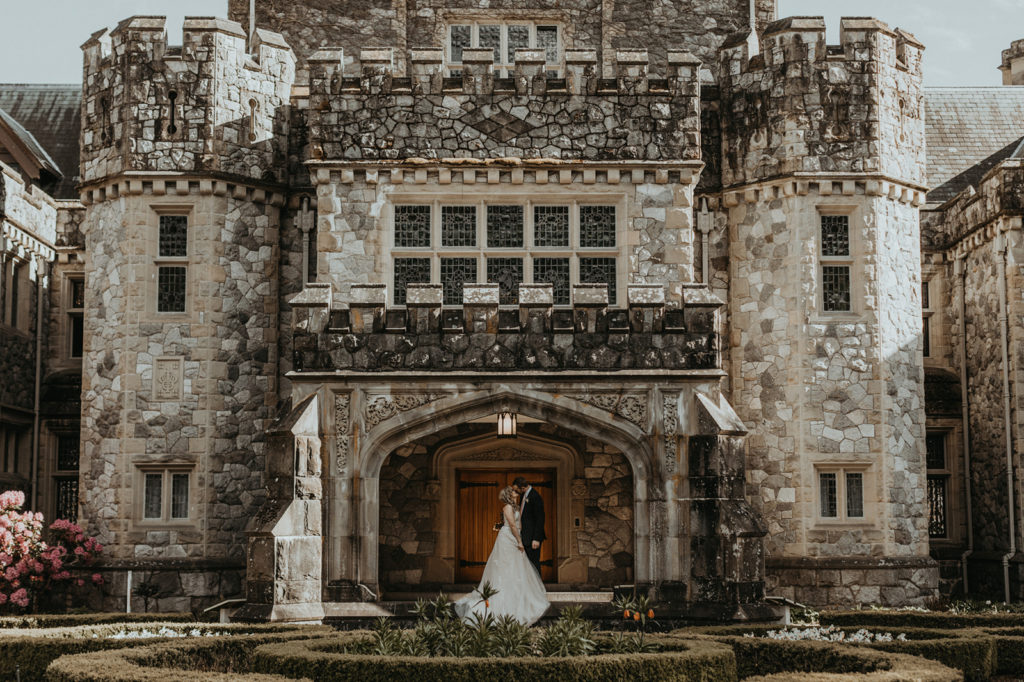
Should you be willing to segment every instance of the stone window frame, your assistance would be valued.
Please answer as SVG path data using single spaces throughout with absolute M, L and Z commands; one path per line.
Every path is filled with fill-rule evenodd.
M 962 456 L 962 422 L 959 418 L 941 419 L 928 418 L 926 422 L 926 435 L 940 433 L 945 435 L 945 469 L 927 469 L 927 457 L 925 452 L 924 466 L 925 470 L 925 489 L 927 497 L 927 477 L 935 475 L 945 476 L 947 481 L 946 494 L 946 516 L 947 532 L 946 537 L 928 537 L 931 543 L 947 546 L 962 546 L 965 531 L 966 515 L 964 507 Z
M 84 354 L 84 315 L 85 275 L 84 270 L 64 273 L 62 298 L 64 302 L 64 314 L 62 318 L 66 325 L 64 336 L 65 342 L 64 350 L 66 359 L 70 361 L 81 361 Z M 82 325 L 82 352 L 78 355 L 74 355 L 74 339 L 76 320 Z M 81 283 L 83 290 L 83 306 L 76 306 L 74 300 L 74 288 L 76 283 Z
M 431 283 L 440 283 L 440 258 L 477 258 L 477 283 L 487 283 L 486 262 L 487 254 L 502 257 L 523 258 L 523 283 L 533 283 L 533 258 L 570 258 L 570 302 L 555 307 L 571 308 L 571 287 L 580 283 L 579 258 L 614 258 L 616 262 L 616 302 L 612 307 L 624 307 L 628 277 L 627 238 L 627 195 L 623 192 L 611 192 L 601 195 L 577 193 L 547 192 L 485 193 L 477 200 L 468 200 L 466 194 L 395 192 L 389 198 L 384 215 L 386 230 L 385 240 L 387 256 L 384 270 L 391 303 L 395 302 L 394 279 L 394 262 L 396 258 L 431 258 Z M 486 247 L 486 209 L 487 205 L 522 205 L 524 209 L 524 248 Z M 429 247 L 395 247 L 394 208 L 399 205 L 420 205 L 431 204 L 431 243 Z M 476 205 L 477 230 L 476 247 L 441 247 L 441 206 Z M 615 247 L 580 247 L 579 218 L 581 205 L 615 206 Z M 569 225 L 569 247 L 534 247 L 534 206 L 570 206 Z M 460 305 L 446 305 L 445 308 L 458 308 Z
M 873 527 L 877 518 L 877 503 L 872 496 L 877 484 L 875 470 L 872 463 L 851 461 L 841 462 L 818 462 L 813 465 L 813 481 L 814 493 L 813 497 L 814 511 L 813 517 L 817 526 Z M 821 474 L 832 473 L 837 474 L 837 517 L 827 517 L 822 515 L 821 505 L 822 499 Z M 862 507 L 863 515 L 858 517 L 847 516 L 847 474 L 862 474 Z
M 862 311 L 863 298 L 855 294 L 862 284 L 859 269 L 855 266 L 862 252 L 859 234 L 855 228 L 860 212 L 857 206 L 845 204 L 820 204 L 816 206 L 814 233 L 815 252 L 817 262 L 816 267 L 817 291 L 815 305 L 815 314 L 824 321 L 833 321 L 845 319 L 858 319 Z M 842 311 L 826 311 L 824 305 L 824 280 L 823 269 L 828 266 L 847 267 L 849 273 L 850 309 Z M 823 256 L 822 218 L 826 216 L 844 216 L 848 217 L 849 231 L 848 235 L 849 249 L 849 256 Z
M 945 287 L 946 283 L 942 267 L 931 264 L 923 264 L 921 272 L 922 284 L 922 295 L 925 282 L 928 282 L 929 307 L 925 308 L 922 297 L 922 324 L 928 327 L 930 352 L 926 354 L 922 337 L 922 355 L 924 362 L 930 366 L 945 366 L 950 350 L 948 343 L 949 333 L 946 320 L 939 302 L 943 301 L 947 291 Z
M 191 203 L 170 203 L 149 205 L 151 235 L 149 252 L 152 258 L 151 291 L 147 298 L 147 310 L 151 318 L 162 321 L 186 321 L 191 319 L 195 288 L 193 263 L 195 251 L 196 207 Z M 185 305 L 183 311 L 158 311 L 159 283 L 160 267 L 183 266 L 186 272 L 185 291 Z M 185 216 L 187 220 L 186 255 L 182 257 L 176 256 L 161 256 L 159 250 L 160 216 Z
M 440 37 L 444 47 L 445 59 L 445 73 L 449 76 L 458 76 L 461 72 L 462 62 L 455 62 L 452 57 L 452 27 L 457 26 L 471 26 L 471 47 L 464 49 L 479 49 L 479 27 L 484 26 L 502 26 L 500 51 L 501 60 L 495 60 L 493 68 L 496 77 L 512 77 L 514 65 L 504 59 L 508 57 L 508 27 L 527 25 L 530 30 L 529 47 L 523 49 L 537 49 L 537 26 L 555 26 L 557 30 L 557 48 L 559 58 L 553 69 L 549 63 L 545 65 L 549 77 L 559 78 L 564 72 L 564 64 L 565 52 L 568 46 L 566 36 L 568 23 L 560 12 L 552 16 L 544 16 L 544 13 L 526 11 L 514 13 L 497 11 L 459 12 L 454 11 L 444 14 L 440 23 L 441 31 Z
M 134 489 L 139 493 L 133 496 L 133 518 L 135 526 L 166 528 L 179 527 L 194 528 L 198 522 L 198 510 L 197 497 L 198 487 L 196 462 L 186 460 L 172 460 L 170 461 L 136 461 L 134 469 Z M 184 517 L 171 517 L 172 496 L 172 483 L 174 474 L 188 474 L 188 515 Z M 161 475 L 161 517 L 145 517 L 146 497 L 146 474 L 152 475 L 157 474 Z

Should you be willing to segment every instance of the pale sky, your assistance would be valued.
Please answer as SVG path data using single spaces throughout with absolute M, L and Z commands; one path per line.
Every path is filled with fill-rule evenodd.
M 925 84 L 932 86 L 967 85 L 999 85 L 1000 52 L 1013 40 L 1024 38 L 1024 0 L 787 0 L 779 0 L 779 16 L 802 15 L 825 15 L 829 28 L 829 42 L 838 42 L 838 20 L 841 15 L 873 16 L 913 33 L 925 44 Z M 180 27 L 184 16 L 226 15 L 226 0 L 0 0 L 0 83 L 74 83 L 80 81 L 81 65 L 80 45 L 97 29 L 114 26 L 119 20 L 134 14 L 167 15 L 171 44 L 181 43 Z

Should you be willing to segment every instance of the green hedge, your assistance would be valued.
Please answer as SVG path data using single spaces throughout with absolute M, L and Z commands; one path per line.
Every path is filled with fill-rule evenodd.
M 806 680 L 806 674 L 838 675 L 892 673 L 894 664 L 917 660 L 914 667 L 930 671 L 928 679 L 961 679 L 952 668 L 985 671 L 985 676 L 973 679 L 987 679 L 995 669 L 995 644 L 993 638 L 974 633 L 969 638 L 959 638 L 957 634 L 932 631 L 902 631 L 910 637 L 909 641 L 863 645 L 833 642 L 773 640 L 762 637 L 767 631 L 781 629 L 777 626 L 750 625 L 715 627 L 675 631 L 680 636 L 704 636 L 730 645 L 736 654 L 738 674 L 741 680 L 749 677 L 782 675 Z M 938 641 L 946 647 L 946 651 L 938 652 Z M 933 660 L 930 664 L 917 656 Z
M 997 665 L 996 672 L 1001 675 L 1013 676 L 1024 679 L 1024 628 L 987 628 L 980 631 L 994 639 L 997 650 Z
M 182 622 L 195 622 L 195 617 L 190 613 L 134 614 L 118 613 L 89 613 L 87 614 L 38 614 L 19 616 L 6 616 L 0 617 L 0 629 L 17 628 L 48 628 L 117 623 Z
M 823 612 L 818 616 L 822 626 L 834 625 L 845 628 L 853 627 L 873 629 L 880 628 L 890 629 L 908 627 L 947 629 L 957 629 L 987 627 L 1024 627 L 1024 613 L 985 613 L 955 614 L 943 612 L 891 611 L 873 610 L 860 610 L 856 611 L 843 611 Z
M 0 637 L 0 680 L 20 679 L 24 682 L 34 682 L 46 679 L 46 671 L 51 662 L 63 656 L 135 648 L 165 641 L 182 642 L 178 638 L 108 639 L 110 635 L 122 629 L 122 623 L 71 628 L 50 628 L 9 630 Z M 183 624 L 179 623 L 156 622 L 128 624 L 128 629 L 158 629 L 166 625 L 175 629 L 192 628 L 217 632 L 236 630 L 240 632 L 290 632 L 295 630 L 294 626 L 255 626 L 196 623 Z
M 743 682 L 848 682 L 852 680 L 859 682 L 903 682 L 910 680 L 917 682 L 954 682 L 962 679 L 960 673 L 937 662 L 910 655 L 885 653 L 887 669 L 864 673 L 824 673 L 820 672 L 780 673 L 744 678 Z
M 330 628 L 315 626 L 302 631 L 260 635 L 193 638 L 186 640 L 168 640 L 135 648 L 64 656 L 52 662 L 47 669 L 45 679 L 51 682 L 181 682 L 186 679 L 190 682 L 281 682 L 293 678 L 253 673 L 251 665 L 253 651 L 258 645 L 299 637 L 308 637 L 310 633 L 321 635 Z
M 503 658 L 450 658 L 384 657 L 343 653 L 342 648 L 352 640 L 351 636 L 335 635 L 331 637 L 309 640 L 299 640 L 263 645 L 254 653 L 253 668 L 262 672 L 307 677 L 317 680 L 359 680 L 363 682 L 393 682 L 400 679 L 414 679 L 418 682 L 473 682 L 481 680 L 528 680 L 539 682 L 620 682 L 624 680 L 730 682 L 736 679 L 736 662 L 729 647 L 710 641 L 676 639 L 672 641 L 675 650 L 649 654 L 606 654 L 582 657 L 549 658 L 533 657 Z

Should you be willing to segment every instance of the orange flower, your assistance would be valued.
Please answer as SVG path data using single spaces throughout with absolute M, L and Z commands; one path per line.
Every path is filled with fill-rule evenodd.
M 649 619 L 653 619 L 654 617 L 654 611 L 655 610 L 651 609 L 647 612 L 647 616 Z
M 637 612 L 633 614 L 634 621 L 639 621 L 640 619 L 640 614 L 641 613 Z
M 490 604 L 489 605 L 489 600 L 485 600 L 485 607 L 488 608 L 489 608 Z
M 624 612 L 624 619 L 629 619 L 631 615 L 631 613 L 629 609 L 626 609 Z

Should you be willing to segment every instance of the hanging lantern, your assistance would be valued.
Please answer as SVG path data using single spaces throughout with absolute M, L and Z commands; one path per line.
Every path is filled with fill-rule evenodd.
M 497 438 L 515 438 L 517 434 L 517 416 L 514 412 L 508 411 L 498 412 L 497 427 Z

